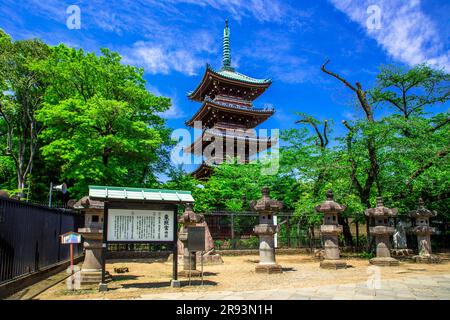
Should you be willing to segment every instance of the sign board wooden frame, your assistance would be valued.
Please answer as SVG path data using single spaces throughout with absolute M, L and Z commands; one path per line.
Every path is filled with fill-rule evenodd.
M 79 234 L 75 232 L 67 232 L 67 233 L 60 235 L 61 240 L 61 244 L 77 244 L 81 243 L 81 234 Z
M 177 244 L 178 238 L 178 203 L 155 203 L 139 201 L 115 200 L 106 200 L 104 203 L 104 208 L 103 231 L 104 229 L 103 238 L 102 271 L 102 283 L 105 283 L 106 275 L 105 264 L 106 266 L 106 257 L 108 250 L 108 244 L 122 243 L 120 244 L 129 243 L 154 244 L 172 244 L 173 248 L 173 264 L 172 277 L 174 281 L 178 280 L 178 248 Z M 162 211 L 166 213 L 171 213 L 173 223 L 171 232 L 172 236 L 169 241 L 159 240 L 140 240 L 112 241 L 108 240 L 108 222 L 109 210 L 132 210 L 155 211 Z

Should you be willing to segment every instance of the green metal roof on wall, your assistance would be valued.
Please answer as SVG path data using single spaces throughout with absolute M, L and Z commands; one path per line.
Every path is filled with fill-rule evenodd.
M 143 201 L 166 202 L 170 202 L 191 203 L 195 201 L 191 194 L 191 192 L 187 191 L 173 190 L 153 189 L 122 187 L 98 186 L 89 186 L 89 197 L 94 199 L 111 200 L 136 200 Z

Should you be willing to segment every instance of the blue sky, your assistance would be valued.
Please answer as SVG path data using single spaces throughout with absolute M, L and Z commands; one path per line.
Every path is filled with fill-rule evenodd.
M 409 66 L 424 62 L 450 70 L 450 24 L 448 19 L 450 0 L 411 1 L 397 0 L 292 0 L 178 0 L 78 1 L 34 0 L 26 1 L 0 0 L 0 26 L 15 39 L 38 37 L 53 45 L 61 43 L 97 52 L 102 46 L 117 51 L 124 57 L 124 61 L 144 68 L 149 91 L 173 98 L 173 107 L 164 114 L 171 128 L 183 128 L 186 120 L 195 113 L 199 105 L 186 99 L 186 93 L 194 89 L 202 77 L 206 62 L 217 68 L 221 66 L 222 37 L 225 18 L 229 19 L 231 31 L 232 65 L 240 72 L 258 78 L 272 78 L 274 84 L 256 101 L 255 106 L 273 105 L 278 112 L 259 127 L 285 129 L 293 126 L 295 111 L 307 112 L 321 119 L 334 119 L 336 135 L 344 131 L 339 121 L 361 116 L 351 94 L 340 83 L 320 72 L 320 66 L 327 58 L 331 59 L 330 69 L 338 72 L 352 82 L 360 81 L 366 89 L 373 85 L 374 78 L 380 65 L 394 63 Z M 66 25 L 67 16 L 66 9 L 71 5 L 79 5 L 81 12 L 81 30 L 69 30 Z M 381 24 L 379 29 L 367 28 L 367 21 L 371 13 L 366 11 L 373 4 L 380 9 Z

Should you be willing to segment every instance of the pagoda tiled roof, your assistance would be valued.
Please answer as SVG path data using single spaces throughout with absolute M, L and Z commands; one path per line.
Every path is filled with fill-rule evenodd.
M 201 137 L 200 137 L 184 150 L 185 153 L 195 153 L 196 150 L 195 145 L 200 143 L 204 146 L 212 142 L 210 138 L 215 137 L 220 137 L 224 139 L 234 139 L 242 141 L 245 141 L 246 144 L 252 141 L 257 143 L 259 151 L 265 150 L 266 148 L 270 148 L 275 141 L 272 140 L 271 137 L 260 137 L 254 136 L 254 137 L 247 135 L 239 133 L 241 132 L 231 130 L 227 132 L 220 130 L 212 128 L 204 131 Z M 252 155 L 258 151 L 253 150 Z M 199 151 L 201 150 L 203 153 L 203 146 Z
M 200 166 L 191 173 L 191 175 L 197 179 L 202 180 L 207 178 L 211 175 L 213 171 L 213 167 L 208 165 L 207 164 L 203 162 Z
M 250 77 L 238 72 L 234 68 L 228 67 L 223 67 L 217 71 L 212 68 L 208 63 L 203 77 L 200 83 L 194 91 L 188 92 L 188 97 L 193 100 L 200 102 L 205 93 L 204 91 L 210 86 L 214 79 L 220 82 L 224 83 L 228 82 L 235 85 L 248 88 L 261 88 L 260 92 L 254 96 L 255 100 L 266 89 L 271 85 L 272 81 L 269 79 L 258 79 Z
M 252 84 L 271 84 L 272 80 L 270 79 L 256 79 L 238 72 L 233 68 L 223 68 L 218 71 L 214 70 L 208 63 L 207 65 L 207 69 L 216 74 L 228 79 L 240 81 Z
M 274 108 L 262 108 L 248 107 L 236 104 L 228 103 L 220 101 L 215 101 L 207 97 L 206 97 L 200 109 L 193 116 L 190 120 L 186 121 L 186 125 L 193 126 L 193 122 L 203 118 L 202 114 L 204 114 L 208 111 L 207 107 L 211 107 L 227 111 L 231 111 L 240 114 L 252 114 L 262 118 L 267 118 L 263 120 L 265 120 L 274 114 L 275 110 Z

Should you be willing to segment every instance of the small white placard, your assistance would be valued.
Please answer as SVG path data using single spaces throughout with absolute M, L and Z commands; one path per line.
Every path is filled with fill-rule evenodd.
M 137 241 L 146 241 L 150 242 L 155 241 L 168 242 L 173 241 L 174 226 L 173 211 L 155 210 L 111 209 L 110 209 L 108 211 L 108 217 L 107 240 L 112 241 L 130 242 Z
M 81 235 L 76 233 L 66 233 L 68 234 L 61 235 L 61 243 L 64 244 L 76 244 L 81 243 Z

